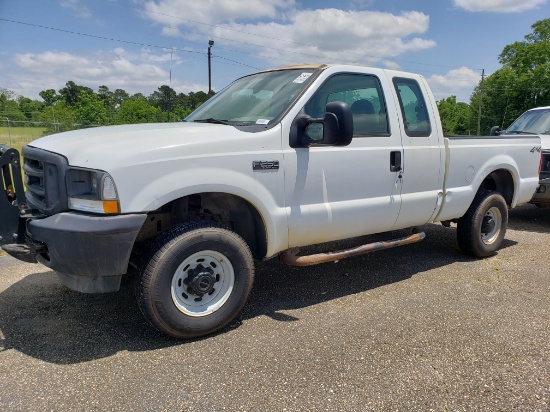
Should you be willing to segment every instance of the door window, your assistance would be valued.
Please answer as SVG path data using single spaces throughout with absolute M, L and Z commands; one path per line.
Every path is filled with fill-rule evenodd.
M 341 101 L 350 105 L 354 122 L 353 132 L 354 136 L 390 136 L 387 118 L 385 101 L 379 80 L 375 76 L 351 74 L 340 74 L 331 77 L 323 84 L 307 104 L 304 109 L 305 114 L 315 118 L 323 117 L 326 104 L 337 101 Z
M 419 85 L 415 80 L 403 78 L 394 78 L 393 82 L 396 89 L 404 122 L 405 131 L 408 136 L 415 137 L 428 137 L 431 133 L 431 127 L 427 109 L 423 95 Z

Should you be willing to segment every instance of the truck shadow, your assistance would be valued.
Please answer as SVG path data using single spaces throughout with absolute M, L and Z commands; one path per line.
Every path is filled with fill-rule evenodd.
M 111 356 L 120 351 L 145 351 L 186 344 L 160 335 L 143 318 L 136 304 L 131 282 L 123 286 L 118 293 L 95 295 L 82 294 L 63 288 L 53 271 L 32 273 L 0 293 L 0 351 L 14 349 L 34 358 L 57 364 L 71 364 L 90 361 Z M 459 262 L 470 262 L 475 260 L 461 253 L 455 240 L 456 232 L 438 225 L 428 225 L 425 241 L 394 250 L 386 250 L 333 263 L 303 268 L 295 268 L 282 265 L 275 259 L 257 264 L 255 285 L 249 300 L 238 320 L 218 333 L 227 333 L 238 327 L 241 321 L 264 315 L 279 321 L 292 321 L 297 319 L 281 312 L 302 308 L 406 280 L 421 272 Z M 336 250 L 405 235 L 403 231 L 391 234 L 370 236 L 306 248 L 303 253 L 317 253 L 321 251 Z M 513 246 L 515 242 L 506 240 L 503 247 Z
M 265 315 L 281 321 L 292 321 L 296 319 L 277 311 L 298 309 L 345 296 L 363 292 L 390 284 L 394 284 L 408 279 L 419 273 L 459 262 L 474 262 L 478 260 L 462 253 L 456 241 L 456 228 L 447 228 L 432 224 L 422 228 L 426 233 L 426 239 L 419 243 L 403 247 L 377 252 L 343 260 L 339 262 L 299 268 L 282 266 L 276 262 L 262 262 L 257 265 L 257 275 L 254 288 L 249 303 L 243 312 L 243 319 Z M 386 240 L 392 237 L 402 237 L 406 233 L 402 231 L 390 234 L 367 236 L 360 238 L 332 243 L 328 245 L 308 247 L 301 250 L 302 255 L 325 252 L 357 246 L 365 243 Z M 505 238 L 501 250 L 515 245 L 517 242 Z M 327 248 L 331 244 L 333 249 Z
M 526 231 L 540 233 L 550 233 L 550 208 L 540 208 L 534 205 L 528 204 L 514 209 L 510 210 L 509 215 L 509 228 L 513 230 Z

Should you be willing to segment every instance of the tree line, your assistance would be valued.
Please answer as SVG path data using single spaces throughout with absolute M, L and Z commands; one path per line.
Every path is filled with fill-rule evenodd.
M 131 95 L 122 89 L 111 90 L 106 86 L 102 84 L 95 93 L 91 88 L 68 81 L 64 87 L 57 91 L 53 89 L 42 90 L 39 94 L 42 100 L 36 100 L 21 96 L 15 97 L 14 92 L 4 88 L 0 88 L 0 120 L 9 121 L 18 126 L 47 126 L 50 132 L 62 131 L 91 126 L 178 121 L 184 118 L 212 96 L 202 91 L 186 94 L 177 92 L 167 85 L 163 85 L 147 97 L 140 93 Z
M 504 47 L 498 58 L 502 67 L 489 76 L 478 83 L 471 96 L 469 103 L 457 102 L 455 95 L 438 101 L 438 106 L 445 134 L 475 134 L 477 130 L 477 124 L 479 120 L 481 134 L 488 134 L 492 126 L 508 127 L 510 123 L 525 111 L 535 107 L 550 106 L 550 19 L 544 19 L 536 22 L 531 26 L 532 32 L 526 35 L 523 41 L 518 41 Z
M 505 128 L 523 112 L 533 107 L 550 106 L 550 18 L 538 21 L 531 26 L 532 32 L 526 35 L 523 41 L 517 41 L 505 47 L 498 58 L 502 67 L 477 84 L 468 103 L 457 101 L 454 95 L 438 101 L 438 107 L 445 135 L 475 135 L 479 122 L 480 134 L 488 135 L 491 127 L 497 125 Z M 57 92 L 51 88 L 40 92 L 42 102 L 19 96 L 15 99 L 12 91 L 0 88 L 0 119 L 8 117 L 11 121 L 26 122 L 30 125 L 40 122 L 54 123 L 54 132 L 82 126 L 176 121 L 185 117 L 211 96 L 201 91 L 187 94 L 177 93 L 165 84 L 147 98 L 139 93 L 131 96 L 122 89 L 111 90 L 106 86 L 100 86 L 97 92 L 70 81 Z

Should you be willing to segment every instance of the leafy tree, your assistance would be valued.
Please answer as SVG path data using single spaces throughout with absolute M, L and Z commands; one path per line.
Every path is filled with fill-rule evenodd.
M 115 115 L 116 111 L 116 102 L 113 91 L 112 93 L 107 86 L 103 85 L 99 86 L 97 95 L 99 100 L 102 101 L 104 106 L 106 110 L 108 119 L 107 124 L 113 123 L 113 119 Z
M 20 110 L 29 121 L 38 121 L 38 119 L 45 106 L 44 103 L 37 100 L 33 100 L 22 96 L 17 97 L 17 101 Z
M 503 66 L 508 67 L 518 73 L 534 72 L 541 66 L 547 65 L 550 61 L 550 18 L 536 22 L 532 26 L 533 32 L 525 36 L 525 41 L 514 43 L 505 47 L 499 57 L 499 61 Z
M 149 96 L 148 100 L 151 105 L 160 109 L 166 112 L 173 106 L 176 100 L 177 93 L 170 87 L 166 85 L 162 85 L 154 92 Z
M 40 97 L 43 99 L 46 106 L 52 106 L 56 104 L 62 97 L 56 94 L 58 93 L 53 89 L 48 89 L 40 92 L 39 93 Z
M 518 42 L 505 46 L 498 59 L 502 67 L 486 79 L 482 87 L 481 83 L 476 87 L 470 101 L 470 126 L 477 122 L 477 113 L 480 96 L 482 95 L 482 105 L 481 130 L 483 134 L 487 134 L 492 126 L 497 125 L 505 128 L 518 116 L 524 111 L 534 107 L 550 105 L 550 18 L 539 21 L 532 25 L 533 32 L 525 36 L 524 41 Z
M 75 113 L 77 122 L 85 126 L 92 125 L 106 125 L 108 120 L 107 111 L 103 103 L 100 99 L 98 95 L 92 92 L 88 92 L 85 90 L 81 90 L 76 104 L 75 105 Z
M 202 91 L 201 91 L 194 93 L 195 92 L 190 92 L 188 96 L 188 107 L 193 110 L 197 108 L 209 99 L 211 96 L 206 93 Z
M 48 132 L 57 132 L 71 130 L 75 129 L 76 117 L 73 107 L 67 105 L 65 101 L 60 101 L 54 106 L 44 108 L 39 118 L 40 121 L 48 125 Z
M 187 95 L 182 93 L 177 94 L 170 86 L 162 85 L 147 98 L 141 93 L 137 93 L 131 96 L 123 89 L 112 91 L 105 85 L 99 86 L 97 94 L 89 87 L 79 85 L 72 81 L 68 81 L 65 86 L 57 92 L 53 89 L 42 90 L 39 94 L 43 101 L 33 100 L 22 96 L 15 98 L 15 92 L 0 87 L 0 116 L 9 116 L 11 121 L 29 122 L 30 125 L 35 125 L 31 121 L 49 124 L 49 132 L 56 132 L 74 129 L 78 122 L 83 126 L 97 125 L 176 121 L 183 119 L 212 96 L 204 92 L 191 92 Z
M 469 123 L 469 108 L 468 104 L 456 101 L 456 96 L 451 96 L 437 102 L 437 104 L 441 119 L 444 135 L 462 135 L 469 134 L 470 130 Z
M 178 121 L 182 120 L 188 116 L 193 110 L 189 108 L 186 107 L 176 106 L 171 113 L 171 121 Z
M 114 124 L 126 124 L 145 123 L 156 122 L 158 109 L 148 104 L 145 98 L 131 98 L 123 101 L 114 118 Z
M 125 90 L 121 89 L 116 89 L 113 94 L 114 103 L 115 107 L 116 108 L 120 107 L 123 102 L 130 97 L 128 93 Z
M 80 94 L 83 90 L 89 94 L 93 94 L 93 90 L 89 87 L 81 86 L 76 84 L 72 81 L 68 81 L 65 87 L 59 90 L 60 94 L 66 103 L 70 106 L 76 105 L 82 95 Z
M 7 122 L 7 118 L 11 121 L 18 122 L 23 122 L 27 120 L 25 115 L 20 109 L 19 105 L 15 97 L 15 92 L 4 88 L 0 88 L 0 120 Z

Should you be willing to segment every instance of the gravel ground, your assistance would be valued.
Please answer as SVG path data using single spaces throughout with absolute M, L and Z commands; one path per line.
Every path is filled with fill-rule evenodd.
M 426 225 L 427 238 L 422 243 L 309 268 L 289 268 L 273 260 L 258 264 L 255 288 L 239 320 L 215 336 L 183 343 L 159 336 L 143 319 L 135 303 L 130 282 L 118 294 L 84 295 L 61 287 L 54 273 L 39 265 L 24 264 L 8 257 L 0 257 L 0 411 L 98 411 L 113 410 L 198 411 L 324 411 L 467 411 L 550 411 L 550 277 L 548 267 L 550 236 L 550 211 L 527 205 L 512 211 L 504 248 L 494 257 L 476 261 L 462 254 L 455 241 L 455 228 Z M 333 250 L 388 237 L 372 236 L 330 245 Z M 316 246 L 308 251 L 326 250 Z

